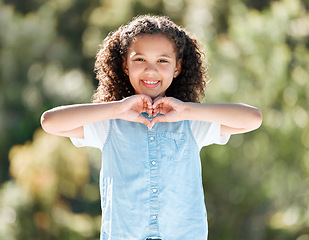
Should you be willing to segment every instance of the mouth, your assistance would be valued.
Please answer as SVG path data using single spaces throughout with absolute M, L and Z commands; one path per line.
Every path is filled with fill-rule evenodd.
M 159 83 L 161 81 L 157 80 L 142 80 L 143 85 L 145 85 L 147 87 L 156 87 Z

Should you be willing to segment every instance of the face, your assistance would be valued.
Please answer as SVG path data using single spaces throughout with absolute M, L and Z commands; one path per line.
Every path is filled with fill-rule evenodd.
M 135 90 L 135 94 L 144 94 L 149 96 L 153 99 L 159 96 L 164 96 L 167 89 L 171 84 L 174 78 L 178 76 L 181 70 L 181 66 L 180 61 L 176 61 L 176 54 L 172 43 L 164 34 L 144 34 L 138 36 L 128 49 L 127 58 L 124 62 L 124 72 L 128 75 L 132 85 Z

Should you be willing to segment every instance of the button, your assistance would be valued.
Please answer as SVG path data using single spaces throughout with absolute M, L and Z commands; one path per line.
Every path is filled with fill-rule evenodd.
M 155 189 L 154 187 L 152 190 L 153 193 L 156 193 L 157 191 L 156 187 Z
M 150 137 L 150 141 L 153 141 L 154 139 L 154 137 Z
M 152 161 L 151 163 L 152 165 L 156 165 L 156 161 Z
M 157 219 L 157 217 L 158 216 L 154 215 L 152 217 L 153 220 Z

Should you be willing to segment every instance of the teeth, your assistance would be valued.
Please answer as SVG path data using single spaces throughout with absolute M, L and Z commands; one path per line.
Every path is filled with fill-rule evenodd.
M 155 84 L 159 82 L 157 81 L 144 81 L 145 83 L 150 84 Z

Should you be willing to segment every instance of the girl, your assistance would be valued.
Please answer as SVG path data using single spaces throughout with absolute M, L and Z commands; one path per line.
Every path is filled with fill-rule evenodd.
M 207 240 L 207 216 L 204 201 L 199 153 L 202 147 L 213 143 L 224 144 L 228 141 L 229 135 L 251 131 L 259 127 L 262 121 L 260 110 L 250 106 L 241 104 L 199 104 L 199 96 L 204 96 L 206 77 L 198 44 L 188 33 L 165 17 L 140 16 L 111 34 L 105 39 L 97 56 L 95 66 L 99 85 L 94 96 L 94 103 L 59 107 L 45 112 L 42 116 L 41 123 L 44 130 L 49 133 L 69 137 L 76 146 L 89 146 L 102 149 L 102 165 L 100 179 L 100 185 L 102 216 L 101 239 L 128 240 L 162 239 L 167 240 Z

